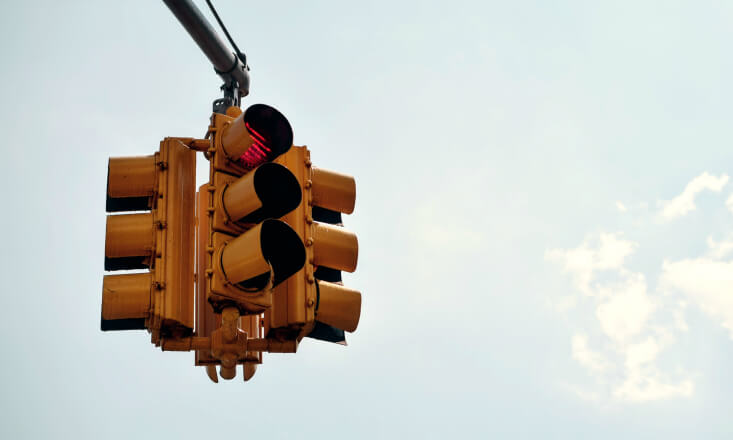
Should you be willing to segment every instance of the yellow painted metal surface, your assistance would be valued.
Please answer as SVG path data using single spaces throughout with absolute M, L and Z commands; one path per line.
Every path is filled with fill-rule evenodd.
M 155 235 L 153 213 L 146 213 L 144 214 L 129 214 L 111 215 L 107 216 L 105 251 L 105 256 L 109 258 L 113 258 L 137 256 L 151 256 L 154 249 Z
M 246 223 L 244 218 L 250 214 L 264 212 L 265 206 L 258 188 L 257 176 L 262 176 L 268 182 L 281 172 L 290 173 L 286 168 L 267 163 L 253 170 L 241 168 L 234 160 L 247 150 L 232 150 L 253 144 L 246 139 L 250 136 L 244 123 L 244 113 L 235 119 L 229 116 L 213 114 L 210 127 L 211 149 L 207 152 L 210 163 L 210 184 L 206 190 L 209 194 L 206 198 L 209 227 L 207 244 L 207 299 L 217 313 L 229 304 L 235 303 L 242 314 L 258 314 L 272 305 L 272 285 L 281 267 L 287 267 L 288 263 L 281 258 L 293 245 L 293 239 L 302 250 L 302 245 L 293 232 L 291 238 L 274 236 L 271 231 L 289 227 L 283 223 L 279 227 L 266 217 L 248 221 L 269 223 L 267 229 L 263 229 L 263 223 Z M 264 195 L 272 199 L 272 188 L 264 184 Z M 298 190 L 296 182 L 291 176 L 293 186 Z M 265 248 L 272 254 L 265 255 Z
M 227 126 L 236 118 L 230 116 L 214 113 L 211 117 L 211 122 L 208 134 L 211 138 L 211 147 L 208 152 L 208 158 L 210 162 L 210 168 L 214 171 L 226 173 L 232 176 L 240 176 L 249 171 L 237 163 L 238 157 L 230 157 L 224 152 L 224 148 L 222 144 L 222 134 Z M 213 182 L 213 175 L 210 175 L 210 182 Z
M 143 319 L 148 318 L 151 298 L 150 298 L 152 278 L 150 273 L 137 273 L 133 274 L 105 275 L 103 281 L 102 319 L 107 320 L 130 319 Z
M 161 157 L 165 164 L 163 172 L 159 173 L 158 209 L 155 209 L 159 244 L 157 251 L 155 281 L 163 289 L 159 289 L 161 298 L 159 315 L 163 325 L 170 327 L 178 327 L 176 331 L 191 333 L 194 325 L 194 278 L 195 222 L 195 152 L 187 147 L 188 140 L 182 141 L 177 138 L 166 138 L 160 145 Z M 161 209 L 161 205 L 165 205 L 165 209 Z
M 312 264 L 312 248 L 308 240 L 312 235 L 311 229 L 312 217 L 308 220 L 309 203 L 312 199 L 311 193 L 310 154 L 306 147 L 293 146 L 289 151 L 278 158 L 276 162 L 286 166 L 293 174 L 301 186 L 303 196 L 301 202 L 297 208 L 281 218 L 293 228 L 306 245 L 306 266 L 286 281 L 274 289 L 272 310 L 266 313 L 266 330 L 277 328 L 284 329 L 281 333 L 290 331 L 298 335 L 306 324 L 314 321 L 316 295 Z
M 221 263 L 220 267 L 225 278 L 231 283 L 238 283 L 269 272 L 271 268 L 262 253 L 260 237 L 262 225 L 258 224 L 243 234 L 233 239 L 229 242 L 221 249 Z
M 234 237 L 221 233 L 215 232 L 210 235 L 210 239 L 207 249 L 211 250 L 211 254 L 207 253 L 207 278 L 208 282 L 207 293 L 208 302 L 214 306 L 215 312 L 220 313 L 222 308 L 232 303 L 236 303 L 243 313 L 260 313 L 271 306 L 272 300 L 271 290 L 267 289 L 254 290 L 246 290 L 233 283 L 222 267 L 222 254 Z M 240 274 L 235 274 L 238 279 Z
M 342 227 L 316 222 L 313 229 L 313 264 L 316 266 L 323 266 L 349 272 L 354 272 L 356 268 L 358 257 L 358 243 L 356 235 L 346 230 Z
M 209 203 L 208 198 L 212 196 L 206 183 L 200 187 L 196 199 L 196 243 L 198 251 L 196 255 L 196 314 L 195 327 L 196 335 L 200 337 L 210 337 L 213 331 L 221 325 L 221 315 L 214 313 L 212 306 L 208 303 L 207 292 L 209 280 L 206 273 L 207 267 L 207 254 L 206 249 L 210 236 L 207 210 Z M 196 350 L 195 355 L 195 365 L 207 365 L 219 362 L 210 354 L 210 350 Z M 216 372 L 214 368 L 213 373 L 216 378 Z
M 312 205 L 351 215 L 354 209 L 356 194 L 356 188 L 355 179 L 351 176 L 327 170 L 320 168 L 312 167 Z
M 236 221 L 255 211 L 263 205 L 255 192 L 254 177 L 255 173 L 251 172 L 228 185 L 222 190 L 222 209 L 232 221 Z
M 113 211 L 150 210 L 144 213 L 109 215 L 107 219 L 105 250 L 105 267 L 109 270 L 149 268 L 145 274 L 109 275 L 104 278 L 102 304 L 102 329 L 119 329 L 125 326 L 105 325 L 105 320 L 145 319 L 145 327 L 151 332 L 153 342 L 158 343 L 161 334 L 187 335 L 192 332 L 194 324 L 194 207 L 195 152 L 187 147 L 191 138 L 167 138 L 161 141 L 159 151 L 150 156 L 109 159 L 107 209 Z
M 210 221 L 205 217 L 209 223 L 209 230 L 227 233 L 232 236 L 236 236 L 246 230 L 245 225 L 241 225 L 234 221 L 232 219 L 224 206 L 224 199 L 223 195 L 231 184 L 237 181 L 238 177 L 222 172 L 214 172 L 212 178 L 212 183 L 208 190 L 212 198 L 208 201 L 211 217 Z
M 256 363 L 246 362 L 243 366 L 243 377 L 244 381 L 247 381 L 251 379 L 254 375 L 256 371 L 257 365 Z
M 239 326 L 243 331 L 247 333 L 249 339 L 262 337 L 262 315 L 258 314 L 252 314 L 254 315 L 241 316 Z M 245 359 L 247 363 L 262 363 L 262 353 L 257 351 L 248 351 L 246 354 Z
M 358 258 L 357 236 L 342 228 L 313 221 L 314 206 L 343 213 L 353 213 L 356 194 L 354 177 L 313 167 L 307 147 L 293 147 L 275 161 L 281 165 L 259 162 L 286 151 L 292 140 L 292 131 L 286 119 L 276 110 L 260 104 L 245 125 L 244 114 L 237 107 L 228 110 L 226 115 L 213 114 L 206 139 L 167 138 L 160 142 L 160 150 L 152 156 L 109 159 L 107 212 L 150 211 L 108 216 L 105 266 L 115 270 L 134 265 L 150 268 L 147 272 L 105 276 L 103 281 L 102 320 L 142 322 L 152 335 L 152 342 L 166 351 L 196 351 L 195 363 L 205 367 L 210 380 L 233 379 L 240 364 L 244 381 L 251 379 L 262 362 L 262 352 L 295 353 L 300 340 L 310 333 L 317 321 L 350 332 L 357 328 L 361 309 L 361 293 L 341 285 L 314 279 L 318 267 L 354 272 Z M 203 152 L 210 161 L 210 181 L 195 191 L 195 151 Z M 271 218 L 298 206 L 279 220 Z M 289 200 L 281 206 L 274 202 Z
M 210 278 L 207 274 L 208 266 L 207 258 L 210 254 L 206 251 L 211 237 L 209 215 L 210 199 L 212 195 L 208 183 L 199 188 L 197 195 L 197 220 L 196 237 L 198 249 L 196 264 L 197 279 L 196 288 L 196 336 L 200 339 L 211 339 L 213 334 L 222 327 L 222 313 L 216 313 L 208 301 Z M 207 375 L 213 382 L 218 382 L 219 375 L 215 366 L 221 364 L 221 360 L 213 356 L 210 344 L 204 349 L 195 349 L 195 364 L 199 366 L 205 366 Z M 261 315 L 247 315 L 239 317 L 238 328 L 245 332 L 248 338 L 261 338 Z M 246 351 L 242 357 L 237 359 L 237 363 L 244 365 L 244 379 L 247 380 L 253 376 L 256 370 L 256 364 L 262 363 L 262 352 L 254 351 Z M 232 366 L 224 370 L 225 377 L 233 377 L 237 373 Z
M 300 340 L 312 330 L 317 320 L 347 331 L 354 331 L 360 320 L 361 293 L 332 283 L 320 282 L 326 287 L 319 293 L 316 287 L 315 270 L 320 266 L 351 272 L 356 269 L 358 257 L 358 241 L 356 235 L 341 227 L 313 221 L 313 206 L 345 213 L 353 212 L 356 194 L 354 177 L 313 167 L 311 161 L 310 153 L 306 147 L 292 147 L 290 151 L 275 160 L 290 169 L 302 186 L 303 200 L 296 210 L 282 217 L 302 238 L 306 247 L 307 261 L 305 268 L 274 289 L 272 307 L 265 312 L 265 333 L 268 338 Z
M 361 307 L 361 294 L 357 291 L 338 284 L 322 281 L 318 281 L 319 298 L 316 319 L 324 323 L 349 332 L 355 331 L 359 322 Z
M 149 196 L 153 194 L 157 184 L 156 179 L 156 160 L 154 155 L 148 156 L 110 158 L 108 168 L 108 196 L 116 198 Z
M 245 152 L 253 145 L 253 140 L 246 127 L 244 119 L 244 113 L 243 113 L 224 126 L 221 136 L 221 142 L 222 150 L 227 157 L 235 159 L 240 157 Z

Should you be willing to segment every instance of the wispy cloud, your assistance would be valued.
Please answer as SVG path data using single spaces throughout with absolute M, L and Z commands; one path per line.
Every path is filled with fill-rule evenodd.
M 545 259 L 561 264 L 566 272 L 572 275 L 576 288 L 587 295 L 593 295 L 591 284 L 595 274 L 601 271 L 618 269 L 623 266 L 625 258 L 632 254 L 637 244 L 622 238 L 621 234 L 607 233 L 601 233 L 597 239 L 597 247 L 591 238 L 586 239 L 580 246 L 572 249 L 550 249 L 545 252 Z
M 637 402 L 690 395 L 695 387 L 690 378 L 663 372 L 658 364 L 658 355 L 674 341 L 674 332 L 678 326 L 672 316 L 684 320 L 660 305 L 662 301 L 661 296 L 649 294 L 645 276 L 641 273 L 632 271 L 625 267 L 625 261 L 637 248 L 639 244 L 623 239 L 621 234 L 601 233 L 596 240 L 587 237 L 579 247 L 571 249 L 554 249 L 546 252 L 546 258 L 560 264 L 572 277 L 577 290 L 593 299 L 591 307 L 595 308 L 596 328 L 600 330 L 600 336 L 595 340 L 596 346 L 591 346 L 588 336 L 583 332 L 574 334 L 571 341 L 572 356 L 596 381 L 598 385 L 606 390 L 604 395 L 623 401 Z M 654 320 L 655 314 L 669 314 L 665 325 L 659 324 L 660 319 Z M 602 393 L 592 392 L 592 396 L 601 397 Z M 675 310 L 680 305 L 672 304 L 670 310 Z
M 720 192 L 727 182 L 729 178 L 727 174 L 722 174 L 719 178 L 705 172 L 701 174 L 688 183 L 682 193 L 676 197 L 668 201 L 661 202 L 662 208 L 661 215 L 664 219 L 669 220 L 680 217 L 696 209 L 695 200 L 696 196 L 701 192 L 705 190 L 716 192 Z
M 708 249 L 707 256 L 711 258 L 716 260 L 721 259 L 733 252 L 733 240 L 724 240 L 717 242 L 711 237 L 708 237 L 707 240 Z
M 610 284 L 601 284 L 597 286 L 598 294 L 604 298 L 597 307 L 596 314 L 600 327 L 608 338 L 621 345 L 629 343 L 633 338 L 643 332 L 655 308 L 654 304 L 647 293 L 647 285 L 643 275 L 639 273 L 627 273 L 621 282 Z
M 674 289 L 684 294 L 712 318 L 729 330 L 731 339 L 733 339 L 733 261 L 722 261 L 707 257 L 691 259 L 685 259 L 677 261 L 664 261 L 662 267 L 663 271 L 659 281 L 665 288 Z
M 640 402 L 678 397 L 688 397 L 692 395 L 694 390 L 694 384 L 691 379 L 687 378 L 676 382 L 672 382 L 655 367 L 645 369 L 641 369 L 634 371 L 630 371 L 622 385 L 614 390 L 614 396 L 622 400 L 636 402 Z
M 579 319 L 570 342 L 572 358 L 594 379 L 596 387 L 571 386 L 583 399 L 592 396 L 594 401 L 613 399 L 625 402 L 638 402 L 691 396 L 696 388 L 692 374 L 684 370 L 683 365 L 670 365 L 660 360 L 661 354 L 678 346 L 677 338 L 690 330 L 684 313 L 689 305 L 696 305 L 713 320 L 728 330 L 733 340 L 733 227 L 722 240 L 707 236 L 707 250 L 700 256 L 677 259 L 660 258 L 658 282 L 650 287 L 646 274 L 629 268 L 630 257 L 642 247 L 639 243 L 625 239 L 623 233 L 600 232 L 586 237 L 578 247 L 566 249 L 550 249 L 545 251 L 545 259 L 559 265 L 571 278 L 575 293 L 562 295 L 563 304 L 572 305 L 561 310 L 566 314 L 571 307 L 576 307 Z M 702 190 L 720 192 L 729 179 L 727 175 L 713 176 L 705 172 L 688 183 L 681 195 L 662 203 L 661 217 L 668 219 L 679 217 L 695 209 L 695 198 Z M 725 202 L 725 207 L 733 213 L 733 194 Z M 618 212 L 626 212 L 626 207 L 617 201 Z

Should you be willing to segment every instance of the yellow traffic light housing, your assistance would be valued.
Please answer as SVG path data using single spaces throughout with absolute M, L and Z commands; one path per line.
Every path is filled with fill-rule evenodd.
M 207 299 L 218 314 L 227 306 L 236 306 L 243 315 L 258 314 L 270 307 L 272 302 L 272 288 L 298 271 L 305 263 L 305 251 L 302 241 L 292 228 L 277 218 L 296 208 L 301 200 L 301 191 L 297 180 L 287 168 L 271 161 L 289 149 L 292 144 L 292 130 L 286 118 L 274 108 L 258 103 L 240 114 L 237 108 L 229 115 L 213 114 L 210 130 L 212 148 L 208 151 L 210 162 L 210 182 L 203 200 L 206 204 L 209 227 L 207 245 Z
M 237 365 L 242 365 L 244 381 L 252 378 L 265 353 L 294 353 L 303 337 L 343 343 L 344 331 L 351 332 L 358 327 L 362 294 L 342 284 L 341 271 L 355 271 L 358 258 L 358 239 L 341 225 L 341 214 L 354 212 L 355 184 L 353 177 L 313 167 L 306 147 L 292 147 L 292 129 L 283 115 L 273 108 L 259 103 L 243 111 L 231 106 L 225 114 L 213 113 L 206 139 L 166 138 L 161 142 L 159 151 L 149 156 L 110 159 L 108 168 L 105 270 L 127 272 L 104 275 L 101 317 L 102 330 L 147 329 L 152 335 L 152 342 L 166 351 L 195 351 L 195 364 L 205 367 L 211 380 L 235 378 Z M 195 191 L 195 152 L 203 152 L 210 163 L 209 182 Z
M 186 146 L 189 139 L 167 138 L 161 142 L 159 151 L 150 156 L 127 158 L 111 158 L 109 162 L 107 188 L 107 212 L 137 211 L 133 213 L 107 215 L 105 251 L 105 270 L 111 271 L 139 269 L 147 269 L 142 273 L 130 273 L 104 276 L 103 284 L 101 329 L 106 330 L 147 329 L 153 334 L 154 343 L 162 335 L 185 335 L 193 332 L 194 204 L 195 152 Z
M 284 283 L 274 288 L 274 302 L 271 308 L 265 312 L 265 331 L 267 337 L 276 340 L 299 340 L 310 335 L 317 326 L 329 326 L 342 331 L 355 331 L 359 321 L 361 304 L 361 293 L 340 285 L 340 271 L 353 272 L 356 268 L 358 256 L 358 241 L 356 236 L 342 227 L 326 223 L 330 218 L 320 218 L 321 213 L 326 212 L 336 216 L 340 223 L 340 213 L 353 213 L 356 193 L 354 177 L 313 167 L 307 147 L 294 147 L 276 161 L 290 169 L 297 178 L 303 190 L 303 200 L 296 209 L 283 217 L 284 221 L 293 227 L 303 240 L 306 248 L 307 261 L 304 268 Z M 328 274 L 338 273 L 338 279 L 319 275 L 323 273 Z

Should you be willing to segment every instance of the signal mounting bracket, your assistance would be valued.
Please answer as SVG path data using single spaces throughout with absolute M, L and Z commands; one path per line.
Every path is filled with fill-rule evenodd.
M 236 80 L 232 80 L 224 83 L 220 88 L 224 94 L 224 98 L 219 98 L 213 101 L 213 107 L 212 111 L 215 113 L 226 114 L 226 109 L 232 106 L 239 107 L 241 103 L 241 96 L 238 82 Z

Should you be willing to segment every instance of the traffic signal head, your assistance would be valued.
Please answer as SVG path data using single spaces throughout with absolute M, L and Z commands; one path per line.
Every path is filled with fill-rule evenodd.
M 105 251 L 105 271 L 144 269 L 148 271 L 142 273 L 105 275 L 103 282 L 101 330 L 148 329 L 155 340 L 165 334 L 190 334 L 193 329 L 194 188 L 195 152 L 185 145 L 186 139 L 168 138 L 161 142 L 159 151 L 150 156 L 126 158 L 111 158 L 108 165 L 107 212 L 137 211 L 133 213 L 107 215 Z
M 108 166 L 105 271 L 132 270 L 137 272 L 104 275 L 101 317 L 102 330 L 148 329 L 154 343 L 165 350 L 196 351 L 196 364 L 206 366 L 210 378 L 217 380 L 215 367 L 219 364 L 221 378 L 234 378 L 236 365 L 243 365 L 245 381 L 252 377 L 262 360 L 262 352 L 295 352 L 303 336 L 338 342 L 344 340 L 343 333 L 358 328 L 362 294 L 341 284 L 341 271 L 355 271 L 358 258 L 358 237 L 341 226 L 341 214 L 354 212 L 355 184 L 353 177 L 312 167 L 306 147 L 292 147 L 293 131 L 284 116 L 272 107 L 257 103 L 243 112 L 236 106 L 228 109 L 226 114 L 213 113 L 206 139 L 166 138 L 154 155 L 128 158 L 111 158 Z M 195 192 L 195 151 L 204 151 L 210 162 L 210 181 Z
M 343 331 L 354 331 L 358 324 L 361 305 L 361 294 L 340 284 L 342 270 L 352 272 L 356 269 L 358 254 L 357 236 L 341 227 L 341 213 L 353 213 L 355 201 L 355 182 L 353 177 L 311 166 L 310 153 L 305 147 L 294 147 L 277 160 L 293 172 L 303 189 L 303 200 L 296 210 L 283 217 L 284 221 L 291 225 L 303 239 L 306 249 L 307 260 L 304 268 L 286 282 L 276 288 L 273 307 L 264 313 L 268 337 L 278 339 L 301 339 L 325 328 L 343 337 Z
M 238 115 L 231 116 L 216 114 L 212 115 L 212 147 L 209 151 L 211 167 L 208 195 L 204 196 L 209 219 L 207 247 L 209 254 L 206 272 L 208 278 L 207 297 L 217 312 L 234 303 L 243 315 L 260 313 L 270 307 L 272 300 L 272 288 L 298 271 L 305 262 L 305 250 L 302 241 L 296 232 L 285 223 L 276 219 L 295 209 L 302 200 L 300 184 L 294 175 L 285 166 L 270 161 L 287 151 L 292 145 L 292 129 L 283 115 L 274 108 L 257 103 Z

